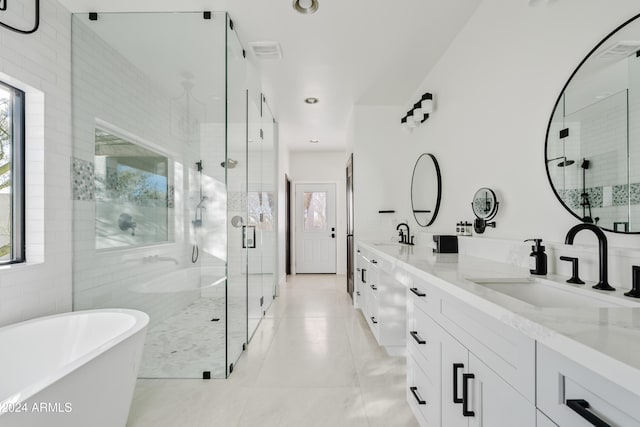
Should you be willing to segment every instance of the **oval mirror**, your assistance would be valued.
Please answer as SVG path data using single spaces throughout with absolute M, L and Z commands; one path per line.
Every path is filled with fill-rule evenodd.
M 411 200 L 414 217 L 419 226 L 429 227 L 435 220 L 439 210 L 441 199 L 441 178 L 440 169 L 436 158 L 432 154 L 424 153 L 418 159 L 414 167 L 411 186 Z
M 496 214 L 498 205 L 495 193 L 490 188 L 480 188 L 475 194 L 473 198 L 472 206 L 474 214 L 480 219 L 485 220 L 491 220 Z
M 608 231 L 637 234 L 640 230 L 640 58 L 640 21 L 637 15 L 616 29 L 597 45 L 577 67 L 558 98 L 547 129 L 545 156 L 547 175 L 555 194 L 565 208 L 581 221 L 595 224 Z

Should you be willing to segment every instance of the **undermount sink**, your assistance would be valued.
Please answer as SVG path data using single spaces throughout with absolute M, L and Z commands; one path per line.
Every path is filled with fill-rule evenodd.
M 527 278 L 486 278 L 466 279 L 472 282 L 492 290 L 537 307 L 555 308 L 603 307 L 619 307 L 632 305 L 626 301 L 620 300 L 586 289 L 581 289 L 543 279 L 525 277 Z
M 390 242 L 374 242 L 373 245 L 376 246 L 397 246 L 401 245 L 400 243 Z

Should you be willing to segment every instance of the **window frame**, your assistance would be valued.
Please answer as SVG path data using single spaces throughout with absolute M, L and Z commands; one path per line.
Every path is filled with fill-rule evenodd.
M 12 201 L 10 221 L 11 233 L 11 256 L 9 260 L 0 261 L 0 265 L 16 264 L 26 262 L 25 227 L 25 133 L 26 126 L 25 101 L 25 92 L 0 80 L 0 86 L 11 94 L 11 197 Z

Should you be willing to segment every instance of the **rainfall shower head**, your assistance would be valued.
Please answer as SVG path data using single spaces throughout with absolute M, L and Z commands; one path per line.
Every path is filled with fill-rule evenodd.
M 228 158 L 226 162 L 222 162 L 220 165 L 224 168 L 232 169 L 236 167 L 239 161 Z
M 562 157 L 558 157 L 547 160 L 547 162 L 551 162 L 557 160 L 562 160 L 560 159 L 564 160 L 556 165 L 559 167 L 566 167 L 571 165 L 575 163 L 575 161 L 574 160 L 570 160 L 563 156 Z

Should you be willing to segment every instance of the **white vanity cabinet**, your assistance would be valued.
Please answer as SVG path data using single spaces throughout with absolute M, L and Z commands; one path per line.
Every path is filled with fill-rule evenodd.
M 404 354 L 405 350 L 406 313 L 406 288 L 395 280 L 391 273 L 392 267 L 387 259 L 382 259 L 366 249 L 359 248 L 357 252 L 356 285 L 354 303 L 356 307 L 360 308 L 378 344 L 384 346 L 389 354 L 393 355 Z
M 537 350 L 538 365 L 537 374 L 537 398 L 538 408 L 555 423 L 563 427 L 578 427 L 594 425 L 601 426 L 614 426 L 635 427 L 640 426 L 640 397 L 590 370 L 583 367 L 539 343 Z
M 466 340 L 462 341 L 443 328 L 437 321 L 448 320 L 442 309 L 451 303 L 444 294 L 417 277 L 408 291 L 407 314 L 407 344 L 409 356 L 407 360 L 407 399 L 420 424 L 426 426 L 468 427 L 473 426 L 512 427 L 536 427 L 536 409 L 534 403 L 528 400 L 469 348 Z M 476 339 L 490 345 L 494 338 L 489 331 L 496 326 L 488 319 L 482 319 L 475 329 Z M 472 307 L 458 307 L 459 312 L 474 316 Z M 415 389 L 425 403 L 421 405 L 419 399 L 414 393 Z M 464 324 L 465 319 L 461 316 L 456 319 Z M 482 337 L 482 328 L 487 328 L 487 333 Z M 536 391 L 531 383 L 531 394 Z M 525 360 L 531 365 L 532 360 Z M 535 348 L 531 347 L 532 355 Z
M 495 274 L 507 277 L 513 270 L 495 263 L 486 266 L 484 260 L 467 256 L 431 256 L 419 253 L 377 249 L 363 243 L 360 263 L 365 272 L 361 279 L 361 306 L 365 315 L 378 321 L 372 328 L 379 344 L 396 336 L 400 328 L 389 326 L 401 319 L 407 323 L 404 338 L 407 355 L 407 400 L 420 426 L 461 427 L 586 427 L 591 426 L 640 427 L 640 401 L 637 361 L 627 349 L 638 349 L 637 307 L 590 308 L 570 314 L 563 311 L 525 308 L 492 295 L 485 289 L 471 285 L 467 277 Z M 594 339 L 581 341 L 570 337 L 574 332 Z M 398 298 L 398 285 L 403 288 L 406 297 Z M 556 327 L 554 322 L 575 322 L 564 325 Z M 366 287 L 374 283 L 378 293 Z

